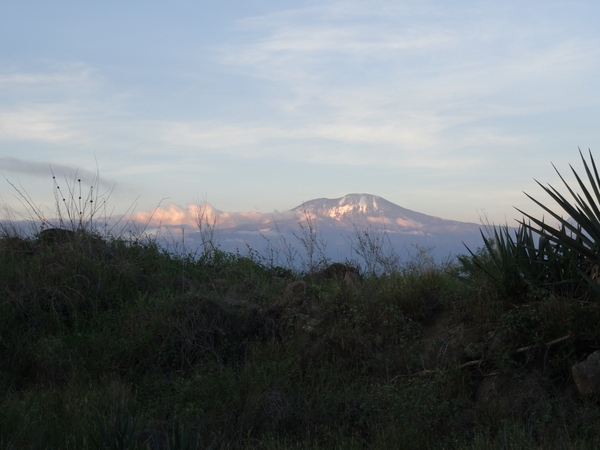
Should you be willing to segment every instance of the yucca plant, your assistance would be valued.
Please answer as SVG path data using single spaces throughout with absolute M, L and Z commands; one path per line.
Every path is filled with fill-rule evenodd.
M 540 247 L 536 249 L 532 232 L 521 225 L 514 234 L 514 239 L 508 225 L 493 228 L 493 237 L 487 238 L 481 231 L 484 247 L 477 253 L 466 247 L 471 256 L 459 256 L 463 271 L 470 274 L 478 272 L 483 274 L 508 295 L 512 296 L 524 292 L 531 281 L 537 280 L 541 281 L 543 271 L 542 266 L 536 263 L 544 259 L 547 249 L 547 245 L 540 240 Z
M 463 271 L 472 274 L 476 272 L 483 273 L 508 296 L 517 296 L 527 292 L 530 287 L 547 287 L 551 286 L 555 289 L 572 289 L 574 284 L 578 284 L 578 275 L 576 267 L 572 264 L 573 252 L 552 241 L 544 230 L 535 229 L 531 224 L 522 220 L 514 234 L 508 226 L 492 227 L 494 236 L 487 239 L 481 231 L 484 247 L 476 253 L 467 248 L 471 256 L 459 256 Z M 536 234 L 538 238 L 536 246 Z
M 600 286 L 595 278 L 598 271 L 598 264 L 600 257 L 600 177 L 591 152 L 589 151 L 591 168 L 580 150 L 581 157 L 589 183 L 589 188 L 583 180 L 571 166 L 570 167 L 583 194 L 576 193 L 567 183 L 557 169 L 553 166 L 575 202 L 571 202 L 550 185 L 545 186 L 536 180 L 538 184 L 558 205 L 570 218 L 565 218 L 526 193 L 529 198 L 558 221 L 559 226 L 555 227 L 518 209 L 530 222 L 520 221 L 522 226 L 546 236 L 557 247 L 557 255 L 564 261 L 568 261 L 581 281 L 585 281 L 596 293 L 600 294 Z M 535 229 L 531 222 L 540 228 Z

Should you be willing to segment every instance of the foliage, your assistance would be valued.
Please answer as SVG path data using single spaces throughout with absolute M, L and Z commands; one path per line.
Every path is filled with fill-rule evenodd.
M 494 237 L 486 239 L 482 232 L 484 248 L 477 254 L 468 249 L 471 257 L 463 256 L 458 257 L 465 273 L 472 275 L 476 272 L 484 273 L 508 295 L 517 295 L 525 291 L 530 291 L 531 286 L 543 286 L 563 293 L 576 291 L 580 286 L 587 286 L 589 293 L 600 295 L 598 262 L 600 255 L 599 239 L 600 235 L 600 179 L 591 151 L 589 165 L 580 151 L 590 189 L 576 171 L 571 167 L 582 194 L 576 193 L 555 169 L 574 200 L 573 204 L 551 185 L 547 187 L 537 182 L 570 218 L 565 218 L 529 195 L 525 194 L 557 221 L 559 226 L 555 227 L 518 209 L 529 221 L 521 220 L 513 239 L 508 226 L 493 228 Z M 534 238 L 535 234 L 538 238 L 537 246 Z
M 171 430 L 167 434 L 165 439 L 161 433 L 156 432 L 150 437 L 149 442 L 151 446 L 154 450 L 198 450 L 203 449 L 210 450 L 215 448 L 216 441 L 215 440 L 207 446 L 203 446 L 201 437 L 199 433 L 189 430 L 185 424 L 181 424 L 175 421 L 172 426 Z
M 600 288 L 597 281 L 598 264 L 600 256 L 600 178 L 591 151 L 589 152 L 591 169 L 580 150 L 580 154 L 590 187 L 588 188 L 583 180 L 570 165 L 572 171 L 583 194 L 576 193 L 563 178 L 556 168 L 555 169 L 569 193 L 573 197 L 574 203 L 571 202 L 556 189 L 549 185 L 547 187 L 536 181 L 542 188 L 558 205 L 568 216 L 568 219 L 563 217 L 528 194 L 526 195 L 558 222 L 561 227 L 554 227 L 545 222 L 519 210 L 523 214 L 537 226 L 539 231 L 556 244 L 559 252 L 566 258 L 577 271 L 579 280 L 586 282 L 596 293 L 600 293 Z M 533 229 L 532 225 L 523 221 L 522 226 Z
M 307 247 L 303 273 L 273 263 L 277 258 L 226 253 L 212 242 L 211 228 L 206 228 L 206 251 L 199 255 L 170 254 L 150 240 L 120 238 L 76 227 L 67 234 L 20 236 L 8 227 L 0 239 L 0 447 L 9 449 L 80 448 L 196 449 L 358 448 L 598 448 L 600 409 L 594 399 L 572 398 L 570 368 L 600 346 L 600 307 L 578 287 L 590 259 L 563 237 L 573 230 L 536 228 L 522 222 L 515 235 L 508 227 L 497 228 L 481 249 L 460 257 L 460 262 L 435 263 L 425 248 L 413 259 L 402 264 L 397 256 L 384 250 L 385 236 L 377 236 L 373 230 L 356 230 L 356 251 L 364 260 L 361 277 L 347 264 L 336 264 L 341 276 L 324 276 L 332 267 L 318 255 L 323 246 L 312 221 L 298 239 Z M 487 397 L 480 393 L 490 379 L 496 390 Z
M 355 265 L 361 262 L 365 273 L 372 276 L 377 275 L 390 274 L 398 271 L 400 264 L 400 258 L 396 253 L 391 243 L 387 230 L 385 226 L 382 232 L 377 231 L 370 225 L 362 228 L 355 224 L 353 224 L 354 231 L 353 238 L 348 240 L 351 248 L 355 254 L 359 257 L 359 261 L 355 261 Z
M 113 418 L 109 421 L 96 415 L 96 423 L 99 437 L 92 436 L 92 441 L 98 450 L 129 450 L 137 447 L 137 437 L 140 426 L 139 419 L 135 419 L 130 415 L 118 411 Z
M 534 232 L 531 227 L 523 222 L 512 235 L 509 226 L 493 227 L 493 237 L 489 239 L 481 232 L 484 243 L 484 247 L 478 252 L 474 252 L 467 248 L 471 256 L 463 255 L 458 256 L 463 272 L 471 276 L 478 272 L 490 279 L 505 295 L 515 298 L 527 293 L 534 294 L 536 289 L 543 287 L 566 292 L 577 288 L 578 284 L 577 270 L 572 262 L 572 251 L 552 242 L 543 230 L 539 230 L 537 245 L 535 241 Z

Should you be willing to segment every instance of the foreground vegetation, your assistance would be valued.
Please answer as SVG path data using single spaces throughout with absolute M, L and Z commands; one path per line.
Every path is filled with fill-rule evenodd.
M 571 378 L 571 366 L 600 347 L 600 313 L 592 258 L 596 240 L 565 240 L 566 230 L 540 229 L 541 239 L 535 238 L 525 222 L 513 238 L 508 229 L 496 229 L 479 250 L 454 262 L 435 263 L 425 250 L 404 263 L 380 255 L 380 242 L 366 234 L 358 235 L 364 259 L 382 263 L 378 270 L 367 270 L 353 262 L 333 264 L 318 258 L 303 272 L 277 266 L 257 255 L 229 254 L 210 244 L 199 254 L 168 253 L 151 240 L 113 237 L 75 221 L 67 232 L 42 231 L 27 238 L 6 226 L 0 240 L 0 447 L 10 449 L 207 449 L 346 448 L 469 449 L 510 448 L 551 449 L 600 447 L 600 409 L 596 398 L 579 396 Z

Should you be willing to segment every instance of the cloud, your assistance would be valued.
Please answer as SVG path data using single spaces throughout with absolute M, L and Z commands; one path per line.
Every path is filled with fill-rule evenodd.
M 63 64 L 49 63 L 39 71 L 25 70 L 16 67 L 0 70 L 0 95 L 6 106 L 0 107 L 0 139 L 7 141 L 29 141 L 53 144 L 80 144 L 92 142 L 92 134 L 85 120 L 91 114 L 95 115 L 99 104 L 96 95 L 103 79 L 87 65 L 75 63 Z
M 394 183 L 401 189 L 423 192 L 425 179 L 437 179 L 430 198 L 448 198 L 447 179 L 461 180 L 473 193 L 474 177 L 488 169 L 487 182 L 513 183 L 533 153 L 542 158 L 556 158 L 557 148 L 581 130 L 571 125 L 549 127 L 550 123 L 577 122 L 582 105 L 597 105 L 598 91 L 593 88 L 600 62 L 598 34 L 587 27 L 563 22 L 555 3 L 543 7 L 518 4 L 463 2 L 456 6 L 439 2 L 361 2 L 349 0 L 293 9 L 241 19 L 224 33 L 210 37 L 199 32 L 192 41 L 197 52 L 173 50 L 174 40 L 127 61 L 94 50 L 86 57 L 93 65 L 44 62 L 39 71 L 19 68 L 0 69 L 0 141 L 26 142 L 19 147 L 39 148 L 35 154 L 45 154 L 39 165 L 0 158 L 1 172 L 49 174 L 44 160 L 50 156 L 70 173 L 70 166 L 92 159 L 84 155 L 94 149 L 111 176 L 146 185 L 137 191 L 150 195 L 182 196 L 188 187 L 200 184 L 204 191 L 218 189 L 230 204 L 282 191 L 297 196 L 300 189 L 329 191 L 357 182 L 387 190 L 380 173 L 398 169 Z M 159 215 L 169 222 L 194 224 L 193 210 L 164 207 Z M 224 225 L 263 220 L 260 216 L 221 212 Z M 292 183 L 298 169 L 311 172 L 320 174 L 315 183 L 298 187 Z M 266 183 L 272 173 L 274 182 L 286 177 L 273 193 L 258 189 L 256 182 Z M 58 42 L 55 55 L 69 57 Z M 245 186 L 243 195 L 232 193 L 236 186 Z M 551 135 L 561 133 L 561 143 Z M 232 184 L 231 173 L 240 177 Z M 413 168 L 432 170 L 417 173 Z M 582 18 L 579 11 L 570 18 Z
M 439 9 L 423 8 L 416 3 L 408 7 L 380 7 L 376 5 L 356 2 L 349 8 L 348 2 L 313 7 L 301 8 L 275 12 L 264 15 L 245 18 L 238 21 L 238 28 L 242 31 L 263 33 L 267 35 L 256 39 L 250 39 L 246 45 L 241 47 L 241 52 L 225 55 L 228 61 L 232 61 L 239 56 L 246 57 L 236 61 L 242 64 L 270 61 L 273 55 L 292 55 L 297 58 L 303 55 L 314 61 L 329 57 L 333 54 L 344 54 L 353 58 L 368 56 L 389 58 L 391 51 L 422 51 L 434 48 L 438 49 L 451 47 L 456 43 L 455 34 L 448 28 L 435 23 L 435 17 L 440 15 Z
M 0 71 L 0 87 L 6 86 L 10 89 L 14 89 L 21 85 L 51 85 L 55 86 L 62 85 L 63 87 L 72 89 L 77 84 L 95 84 L 93 78 L 98 75 L 90 68 L 82 64 L 65 64 L 59 67 L 54 66 L 44 73 L 28 72 L 20 71 L 16 69 Z
M 225 212 L 217 210 L 211 205 L 205 202 L 202 204 L 189 204 L 185 207 L 172 203 L 164 207 L 159 207 L 151 211 L 141 211 L 127 216 L 126 219 L 137 223 L 142 223 L 152 227 L 186 225 L 197 229 L 199 221 L 202 225 L 216 225 L 216 227 L 222 229 L 243 226 L 254 226 L 258 227 L 262 224 L 271 224 L 275 221 L 283 221 L 297 218 L 292 211 L 278 212 L 267 214 L 254 211 L 248 212 Z
M 200 150 L 244 158 L 262 158 L 291 160 L 314 164 L 357 166 L 378 165 L 385 161 L 386 166 L 411 167 L 438 169 L 444 168 L 467 169 L 485 164 L 484 155 L 476 157 L 466 154 L 450 153 L 448 149 L 476 147 L 512 147 L 530 144 L 536 139 L 532 136 L 522 133 L 507 134 L 490 125 L 472 127 L 468 136 L 443 135 L 453 122 L 443 118 L 407 117 L 395 123 L 388 121 L 381 124 L 372 124 L 344 117 L 324 124 L 298 125 L 292 128 L 281 126 L 220 125 L 214 122 L 173 122 L 163 127 L 159 137 L 165 144 L 179 146 L 179 155 L 187 148 L 191 156 Z
M 463 164 L 462 153 L 476 135 L 479 146 L 516 147 L 530 144 L 535 138 L 505 124 L 507 117 L 522 120 L 539 114 L 590 104 L 590 95 L 577 91 L 578 80 L 600 70 L 600 40 L 566 33 L 561 27 L 548 27 L 549 14 L 560 14 L 558 10 L 540 11 L 534 7 L 526 8 L 522 17 L 514 17 L 514 7 L 497 6 L 452 8 L 438 5 L 424 6 L 410 2 L 398 8 L 382 2 L 374 5 L 353 1 L 348 9 L 340 3 L 273 13 L 241 20 L 237 26 L 245 33 L 243 41 L 216 48 L 217 61 L 233 72 L 256 79 L 267 80 L 279 94 L 269 104 L 282 114 L 299 134 L 273 127 L 265 127 L 246 132 L 238 130 L 229 136 L 237 143 L 253 145 L 260 140 L 283 138 L 291 140 L 322 139 L 333 143 L 328 147 L 353 145 L 369 145 L 373 155 L 385 155 L 393 146 L 400 163 L 405 164 L 410 152 L 419 151 L 421 160 L 444 155 L 444 166 Z M 332 159 L 307 149 L 301 153 L 315 162 Z M 334 158 L 338 164 L 353 160 L 356 155 L 346 148 L 347 159 Z M 280 155 L 294 157 L 298 154 L 290 149 Z
M 228 125 L 217 123 L 213 121 L 191 122 L 171 122 L 164 125 L 159 135 L 162 141 L 175 145 L 192 146 L 197 148 L 222 149 L 231 149 L 235 153 L 237 148 L 261 143 L 270 139 L 279 139 L 302 136 L 300 130 L 288 130 L 275 126 Z
M 115 184 L 109 180 L 100 179 L 98 174 L 86 170 L 59 164 L 53 164 L 49 162 L 38 162 L 29 160 L 25 160 L 11 157 L 4 157 L 0 156 L 0 173 L 6 177 L 8 173 L 24 174 L 32 176 L 47 178 L 53 174 L 60 179 L 65 177 L 70 182 L 77 177 L 86 183 L 91 184 L 97 183 L 106 188 L 112 187 Z
M 425 16 L 420 8 L 404 9 L 377 9 L 370 5 L 356 5 L 354 9 L 344 10 L 335 5 L 290 10 L 243 19 L 238 22 L 239 29 L 246 34 L 243 43 L 231 44 L 217 48 L 217 57 L 222 63 L 247 69 L 249 74 L 270 79 L 285 77 L 297 80 L 311 73 L 316 66 L 330 66 L 337 63 L 349 62 L 366 63 L 373 61 L 388 62 L 403 55 L 421 55 L 437 51 L 446 51 L 461 44 L 461 38 L 452 27 L 433 22 L 430 15 Z M 311 80 L 322 78 L 313 74 Z
M 72 143 L 89 140 L 85 133 L 73 126 L 74 117 L 63 105 L 39 105 L 37 106 L 23 107 L 10 111 L 0 111 L 0 135 L 3 140 L 38 141 L 52 143 Z

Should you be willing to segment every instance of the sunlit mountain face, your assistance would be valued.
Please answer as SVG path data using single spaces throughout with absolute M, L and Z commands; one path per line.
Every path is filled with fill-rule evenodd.
M 339 220 L 349 216 L 383 216 L 391 217 L 400 213 L 407 217 L 412 214 L 420 214 L 400 207 L 380 197 L 369 194 L 349 194 L 343 197 L 334 199 L 321 198 L 312 200 L 292 209 L 292 211 L 305 211 Z
M 468 230 L 475 231 L 479 229 L 479 225 L 442 219 L 438 217 L 430 216 L 401 207 L 379 196 L 368 194 L 349 194 L 343 197 L 334 199 L 321 198 L 305 202 L 291 210 L 299 217 L 307 213 L 327 223 L 326 225 L 352 229 L 356 226 L 363 226 L 367 224 L 378 224 L 389 231 L 402 232 L 426 233 L 444 231 L 464 231 Z
M 228 251 L 244 251 L 251 248 L 260 252 L 277 242 L 279 246 L 284 241 L 297 247 L 298 251 L 303 252 L 301 239 L 307 231 L 311 230 L 317 234 L 321 241 L 326 243 L 327 257 L 333 260 L 352 259 L 352 246 L 360 234 L 367 232 L 372 236 L 386 235 L 386 243 L 399 253 L 409 253 L 416 248 L 429 248 L 436 259 L 467 252 L 465 245 L 474 250 L 483 244 L 478 224 L 448 220 L 424 214 L 404 208 L 376 195 L 366 194 L 349 194 L 343 197 L 334 199 L 322 198 L 307 201 L 287 211 L 271 214 L 259 214 L 251 220 L 245 214 L 243 223 L 234 224 L 235 215 L 240 213 L 222 213 L 227 220 L 219 226 L 216 235 L 221 248 Z M 192 233 L 187 236 L 192 241 L 199 238 L 199 233 Z

